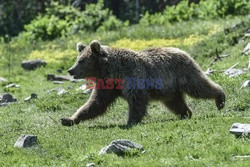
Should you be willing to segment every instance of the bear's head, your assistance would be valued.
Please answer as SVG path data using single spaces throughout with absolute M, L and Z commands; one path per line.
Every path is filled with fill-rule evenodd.
M 98 71 L 99 70 L 98 65 L 103 58 L 106 57 L 107 53 L 103 46 L 101 46 L 100 42 L 96 40 L 94 40 L 87 46 L 82 44 L 81 42 L 77 43 L 76 48 L 77 46 L 77 50 L 79 53 L 77 57 L 77 59 L 75 63 L 68 71 L 71 76 L 74 76 L 75 79 L 80 79 L 88 77 L 94 77 L 98 74 L 96 74 Z

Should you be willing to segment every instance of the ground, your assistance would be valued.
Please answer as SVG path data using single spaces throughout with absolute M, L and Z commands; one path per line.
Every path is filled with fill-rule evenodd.
M 250 105 L 249 88 L 240 89 L 242 83 L 250 77 L 249 71 L 245 74 L 231 78 L 225 75 L 220 71 L 227 69 L 237 63 L 236 68 L 247 68 L 249 56 L 242 56 L 241 52 L 250 39 L 239 40 L 250 26 L 248 17 L 234 18 L 215 21 L 196 21 L 184 22 L 166 26 L 143 27 L 133 26 L 126 30 L 119 32 L 113 32 L 86 34 L 56 40 L 49 42 L 39 42 L 30 44 L 17 38 L 9 45 L 0 44 L 0 76 L 8 79 L 9 83 L 0 83 L 0 93 L 8 92 L 13 94 L 20 102 L 4 107 L 0 107 L 0 166 L 84 166 L 88 163 L 94 163 L 100 166 L 249 166 L 250 159 L 241 160 L 232 158 L 238 155 L 250 155 L 250 141 L 248 137 L 238 138 L 228 132 L 234 122 L 249 123 Z M 114 107 L 102 117 L 71 127 L 62 127 L 58 120 L 63 116 L 69 116 L 88 99 L 89 95 L 82 94 L 77 88 L 84 83 L 74 83 L 66 82 L 62 85 L 56 85 L 46 80 L 46 74 L 55 73 L 58 68 L 62 68 L 64 75 L 73 63 L 77 54 L 75 50 L 75 45 L 79 40 L 88 43 L 95 38 L 105 44 L 116 47 L 128 47 L 137 50 L 155 46 L 173 46 L 178 47 L 189 52 L 201 66 L 204 71 L 208 68 L 215 55 L 216 48 L 220 54 L 229 54 L 230 56 L 209 67 L 217 71 L 210 77 L 224 88 L 227 96 L 226 107 L 221 111 L 217 111 L 213 101 L 195 100 L 189 97 L 187 100 L 194 112 L 191 120 L 180 120 L 167 111 L 165 107 L 156 102 L 151 103 L 148 109 L 148 114 L 142 123 L 130 129 L 126 129 L 127 112 L 128 106 L 124 100 L 119 99 Z M 98 152 L 113 140 L 122 138 L 134 141 L 144 146 L 146 153 L 133 152 L 123 157 L 119 157 L 113 154 L 99 156 Z M 21 134 L 34 134 L 38 136 L 39 142 L 37 146 L 27 149 L 18 149 L 13 147 L 15 142 Z M 44 58 L 48 63 L 47 67 L 28 72 L 20 68 L 21 59 Z M 58 96 L 54 93 L 46 94 L 46 91 L 56 87 L 63 87 L 69 91 L 69 95 Z M 38 94 L 38 99 L 28 103 L 22 101 L 33 92 Z M 8 90 L 3 87 L 12 82 L 22 85 L 19 89 L 13 88 Z M 230 28 L 244 20 L 245 24 L 235 29 Z M 228 34 L 223 33 L 228 26 L 230 30 Z M 9 56 L 11 61 L 10 72 L 8 67 Z M 138 41 L 132 46 L 130 41 Z M 238 42 L 233 42 L 235 37 Z

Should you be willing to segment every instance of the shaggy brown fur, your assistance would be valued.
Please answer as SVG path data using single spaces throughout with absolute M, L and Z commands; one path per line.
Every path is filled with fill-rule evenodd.
M 110 105 L 114 102 L 117 97 L 122 97 L 127 100 L 129 107 L 128 125 L 138 124 L 146 113 L 147 106 L 150 100 L 161 100 L 174 114 L 178 115 L 182 118 L 191 117 L 192 113 L 184 100 L 184 93 L 196 98 L 215 99 L 216 105 L 219 110 L 223 108 L 225 104 L 225 95 L 223 89 L 208 78 L 201 70 L 192 58 L 185 52 L 176 48 L 154 48 L 145 50 L 138 52 L 126 49 L 113 49 L 106 46 L 102 46 L 98 41 L 92 41 L 88 47 L 80 43 L 77 44 L 77 49 L 79 52 L 76 63 L 69 69 L 69 73 L 76 78 L 94 77 L 103 79 L 114 78 L 124 78 L 128 77 L 143 78 L 161 78 L 163 81 L 164 89 L 113 89 L 109 90 L 105 89 L 94 89 L 88 101 L 81 107 L 77 111 L 71 118 L 62 118 L 61 121 L 62 125 L 69 126 L 80 123 L 82 121 L 94 118 L 104 113 Z

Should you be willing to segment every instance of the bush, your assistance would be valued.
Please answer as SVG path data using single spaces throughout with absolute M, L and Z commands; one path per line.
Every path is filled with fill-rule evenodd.
M 105 31 L 118 30 L 123 27 L 127 27 L 129 24 L 129 22 L 128 21 L 124 22 L 121 21 L 114 16 L 111 16 L 108 18 L 109 19 L 104 22 L 103 23 L 97 30 L 98 31 Z
M 226 0 L 228 1 L 222 0 L 201 0 L 199 4 L 195 4 L 193 3 L 189 4 L 187 0 L 182 0 L 178 5 L 174 6 L 167 6 L 163 12 L 150 15 L 147 11 L 145 14 L 140 20 L 140 24 L 143 25 L 153 25 L 157 24 L 161 25 L 166 24 L 170 22 L 174 22 L 178 21 L 179 22 L 185 20 L 189 20 L 198 18 L 201 19 L 207 19 L 222 18 L 233 15 L 244 15 L 249 14 L 250 8 L 250 0 Z
M 99 0 L 97 4 L 92 4 L 86 5 L 85 11 L 81 11 L 71 6 L 65 6 L 56 2 L 52 1 L 50 5 L 46 9 L 46 15 L 40 15 L 29 24 L 25 26 L 26 33 L 26 37 L 34 39 L 51 40 L 60 37 L 76 33 L 83 31 L 103 31 L 116 30 L 128 24 L 126 24 L 116 18 L 109 9 L 104 8 L 103 0 Z
M 39 15 L 39 16 L 28 25 L 25 26 L 25 30 L 28 31 L 28 32 L 33 39 L 51 40 L 65 35 L 68 31 L 69 27 L 69 23 L 67 21 L 63 20 L 60 19 L 60 18 L 53 15 L 49 17 L 48 15 L 44 16 Z

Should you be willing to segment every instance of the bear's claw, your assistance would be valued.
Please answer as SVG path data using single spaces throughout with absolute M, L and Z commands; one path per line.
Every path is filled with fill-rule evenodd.
M 61 118 L 60 121 L 61 119 L 61 124 L 64 126 L 73 126 L 74 125 L 74 121 L 72 119 L 68 118 Z

